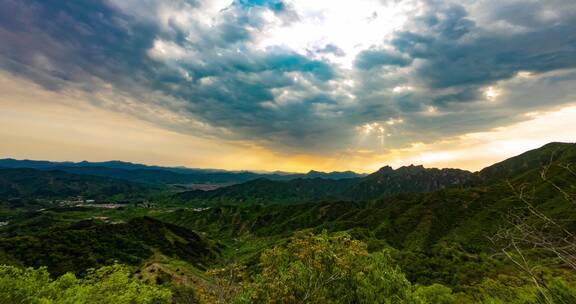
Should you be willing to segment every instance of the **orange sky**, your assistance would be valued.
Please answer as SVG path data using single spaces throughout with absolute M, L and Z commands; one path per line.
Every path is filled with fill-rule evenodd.
M 473 133 L 428 144 L 416 143 L 402 149 L 394 149 L 381 153 L 350 150 L 340 154 L 312 155 L 286 155 L 247 143 L 197 137 L 166 130 L 155 125 L 124 114 L 104 110 L 63 92 L 47 91 L 28 81 L 14 78 L 0 73 L 0 122 L 0 157 L 7 158 L 65 161 L 94 161 L 121 160 L 148 164 L 205 168 L 265 170 L 277 170 L 303 172 L 313 169 L 326 171 L 341 170 L 352 170 L 360 172 L 371 172 L 387 164 L 396 167 L 408 164 L 422 164 L 428 167 L 454 167 L 475 170 L 552 141 L 575 141 L 573 125 L 576 120 L 576 106 L 570 106 L 543 113 L 530 113 L 527 121 L 481 133 Z

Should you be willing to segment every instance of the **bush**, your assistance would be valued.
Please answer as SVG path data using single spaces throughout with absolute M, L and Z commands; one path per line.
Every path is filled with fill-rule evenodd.
M 418 299 L 424 304 L 450 304 L 456 302 L 456 297 L 452 294 L 452 290 L 444 285 L 438 284 L 433 284 L 429 286 L 420 286 L 416 289 L 415 294 Z
M 34 269 L 30 268 L 23 269 L 11 266 L 0 266 L 0 304 L 27 303 L 83 303 L 150 304 L 171 303 L 171 292 L 167 289 L 147 284 L 133 277 L 126 266 L 116 264 L 94 270 L 90 270 L 86 278 L 80 279 L 71 273 L 66 273 L 53 281 L 45 268 Z
M 364 243 L 352 239 L 346 234 L 331 236 L 324 232 L 318 235 L 310 234 L 299 234 L 286 246 L 276 247 L 263 253 L 261 257 L 262 270 L 256 277 L 253 283 L 248 285 L 244 293 L 239 299 L 249 303 L 407 303 L 419 303 L 412 291 L 412 286 L 398 267 L 394 266 L 389 255 L 383 252 L 372 254 L 368 254 Z

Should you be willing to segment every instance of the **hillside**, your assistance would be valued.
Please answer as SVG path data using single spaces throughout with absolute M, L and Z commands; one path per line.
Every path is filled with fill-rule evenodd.
M 468 171 L 456 169 L 447 169 L 425 168 L 422 166 L 415 166 L 411 165 L 398 168 L 395 170 L 388 166 L 382 168 L 376 172 L 369 175 L 363 178 L 349 188 L 344 191 L 343 198 L 350 200 L 370 200 L 401 193 L 415 193 L 430 192 L 450 187 L 472 185 L 477 179 L 475 175 Z
M 383 167 L 376 172 L 363 177 L 344 179 L 333 181 L 324 178 L 300 179 L 289 181 L 277 181 L 262 179 L 225 187 L 216 190 L 202 191 L 198 190 L 185 192 L 175 195 L 176 199 L 185 201 L 202 202 L 206 205 L 212 204 L 259 203 L 302 203 L 318 201 L 360 201 L 377 199 L 403 193 L 425 193 L 452 187 L 467 187 L 487 183 L 496 183 L 506 179 L 520 178 L 524 174 L 538 172 L 544 166 L 549 164 L 576 163 L 576 144 L 566 143 L 551 143 L 542 147 L 511 158 L 483 169 L 475 173 L 458 169 L 439 169 L 413 165 L 401 167 L 396 170 L 388 166 Z
M 118 199 L 139 198 L 158 190 L 158 187 L 152 187 L 126 181 L 95 176 L 71 174 L 63 171 L 53 170 L 48 171 L 31 169 L 0 169 L 0 201 L 15 199 L 63 199 L 81 196 L 91 199 Z
M 452 169 L 430 169 L 419 166 L 405 166 L 395 170 L 390 167 L 384 167 L 378 171 L 365 177 L 334 180 L 321 178 L 305 179 L 298 179 L 287 181 L 276 181 L 261 179 L 208 191 L 190 191 L 177 194 L 174 196 L 180 200 L 197 202 L 226 204 L 245 203 L 302 203 L 318 201 L 336 201 L 340 200 L 355 201 L 370 200 L 402 193 L 416 193 L 429 192 L 450 187 L 470 185 L 477 181 L 477 177 L 472 173 L 464 170 Z
M 217 189 L 208 191 L 197 190 L 184 192 L 175 194 L 175 198 L 180 200 L 206 204 L 232 204 L 255 203 L 260 204 L 283 203 L 295 203 L 336 199 L 341 196 L 342 191 L 358 181 L 355 179 L 331 179 L 317 178 L 305 179 L 299 178 L 287 181 L 276 181 L 265 179 L 260 179 Z
M 202 229 L 203 225 L 229 228 L 237 233 L 254 233 L 262 235 L 273 235 L 291 231 L 309 228 L 327 228 L 331 230 L 366 229 L 372 235 L 386 240 L 398 247 L 410 247 L 426 249 L 447 237 L 459 238 L 469 244 L 471 248 L 487 245 L 487 239 L 481 240 L 481 234 L 488 234 L 502 222 L 506 210 L 523 205 L 516 195 L 519 186 L 536 191 L 532 196 L 536 205 L 542 208 L 550 216 L 576 219 L 576 210 L 555 186 L 560 186 L 568 194 L 576 198 L 576 176 L 573 172 L 564 168 L 565 163 L 575 166 L 572 158 L 560 157 L 551 163 L 545 180 L 540 176 L 541 168 L 539 163 L 517 169 L 508 174 L 501 174 L 499 170 L 495 176 L 490 176 L 488 170 L 482 171 L 483 177 L 501 181 L 487 185 L 481 184 L 449 188 L 421 193 L 401 193 L 370 201 L 341 201 L 301 204 L 294 206 L 269 205 L 261 206 L 226 206 L 216 207 L 200 212 L 191 212 L 181 211 L 168 214 L 166 218 L 174 218 L 178 224 Z M 417 167 L 406 167 L 395 170 L 388 167 L 364 178 L 360 182 L 353 180 L 347 180 L 352 184 L 349 189 L 353 189 L 364 182 L 371 182 L 375 184 L 385 176 L 412 170 L 416 174 L 421 174 L 425 170 L 441 176 L 447 171 Z M 196 193 L 205 195 L 204 199 L 211 199 L 210 195 L 221 197 L 228 195 L 239 195 L 241 189 L 249 193 L 248 189 L 241 188 L 245 183 L 233 187 L 223 188 L 213 191 L 196 191 Z M 502 162 L 497 165 L 509 168 L 525 155 L 545 157 L 549 156 L 551 144 Z M 260 180 L 253 187 L 269 195 L 271 190 L 266 191 L 265 185 L 274 189 L 279 186 L 278 182 Z M 450 176 L 449 182 L 470 182 L 470 174 L 460 170 L 454 170 L 457 174 Z M 576 152 L 576 145 L 556 145 L 568 148 L 564 151 L 568 156 Z M 419 244 L 411 240 L 419 235 L 424 237 Z M 399 175 L 410 181 L 410 176 Z M 463 232 L 457 234 L 454 229 Z M 491 165 L 490 170 L 497 168 Z M 458 179 L 462 173 L 463 179 Z
M 109 224 L 96 220 L 86 220 L 68 225 L 63 225 L 55 223 L 48 223 L 46 229 L 33 233 L 28 232 L 7 234 L 0 229 L 0 257 L 6 260 L 16 261 L 25 265 L 34 267 L 47 266 L 50 273 L 59 275 L 70 271 L 78 273 L 93 267 L 109 264 L 116 261 L 130 265 L 139 265 L 144 261 L 150 258 L 157 252 L 173 258 L 187 261 L 200 268 L 205 268 L 207 264 L 219 254 L 219 249 L 217 245 L 213 245 L 197 234 L 187 229 L 146 217 L 132 219 L 124 223 Z
M 576 163 L 576 143 L 549 143 L 537 149 L 529 151 L 482 169 L 478 174 L 481 178 L 487 181 L 496 181 L 508 178 L 512 178 L 534 170 L 538 170 L 545 166 L 552 164 L 565 163 Z
M 501 244 L 493 240 L 495 235 L 515 229 L 520 219 L 522 227 L 533 227 L 535 232 L 548 234 L 554 240 L 560 239 L 566 231 L 576 236 L 576 203 L 575 145 L 554 143 L 493 165 L 476 174 L 456 169 L 427 169 L 420 166 L 409 166 L 396 169 L 386 167 L 366 177 L 341 179 L 308 178 L 283 181 L 259 179 L 210 191 L 189 191 L 178 194 L 169 204 L 145 207 L 133 204 L 117 209 L 54 207 L 34 211 L 24 209 L 3 215 L 0 230 L 0 262 L 20 266 L 47 266 L 51 274 L 56 275 L 69 271 L 82 275 L 87 268 L 108 265 L 114 261 L 133 266 L 141 276 L 157 282 L 169 282 L 171 288 L 206 288 L 205 284 L 226 284 L 227 268 L 244 269 L 249 282 L 263 273 L 263 259 L 272 252 L 282 252 L 281 248 L 303 232 L 313 232 L 312 241 L 330 236 L 337 239 L 345 233 L 365 244 L 366 254 L 385 254 L 412 284 L 431 287 L 441 285 L 467 300 L 447 303 L 478 303 L 484 294 L 502 298 L 501 303 L 512 303 L 523 290 L 534 291 L 528 276 L 503 254 Z M 529 243 L 518 242 L 519 250 L 538 270 L 538 279 L 545 283 L 550 278 L 566 278 L 572 285 L 573 272 L 552 252 Z M 120 182 L 115 180 L 56 171 L 27 170 L 23 172 L 40 172 L 39 181 L 26 187 L 63 186 L 68 182 L 78 190 L 83 184 L 73 179 Z M 554 219 L 556 226 L 552 226 L 542 218 Z M 561 250 L 575 250 L 569 245 Z M 274 264 L 283 259 L 271 258 Z M 9 177 L 18 180 L 18 174 Z
M 499 170 L 493 177 L 484 172 L 484 177 L 491 179 L 491 183 L 465 187 L 448 188 L 426 193 L 405 193 L 365 202 L 340 201 L 291 205 L 244 205 L 215 207 L 199 212 L 183 210 L 161 215 L 162 220 L 226 239 L 246 238 L 251 240 L 255 237 L 262 239 L 284 239 L 295 231 L 311 229 L 316 232 L 324 230 L 332 232 L 347 231 L 355 237 L 367 241 L 370 250 L 376 250 L 390 246 L 399 250 L 399 258 L 410 279 L 423 284 L 439 282 L 453 286 L 476 283 L 483 278 L 497 273 L 499 260 L 487 261 L 485 254 L 497 251 L 497 245 L 490 240 L 496 233 L 513 227 L 512 220 L 523 219 L 528 223 L 538 226 L 542 219 L 529 210 L 525 200 L 538 212 L 562 224 L 563 229 L 576 233 L 576 174 L 564 166 L 570 164 L 575 168 L 571 157 L 559 157 L 551 162 L 544 179 L 541 174 L 542 168 L 537 161 L 531 166 L 522 166 L 503 175 Z M 528 153 L 532 157 L 543 159 L 550 155 L 550 145 Z M 518 158 L 511 158 L 509 163 L 505 161 L 499 164 L 506 169 L 518 162 Z M 566 148 L 565 155 L 572 155 L 576 146 L 557 145 Z M 522 197 L 518 196 L 520 190 L 528 192 Z M 553 235 L 555 230 L 548 227 L 547 231 Z M 431 273 L 430 268 L 443 270 Z M 501 270 L 513 271 L 514 267 Z M 551 256 L 540 256 L 547 259 Z

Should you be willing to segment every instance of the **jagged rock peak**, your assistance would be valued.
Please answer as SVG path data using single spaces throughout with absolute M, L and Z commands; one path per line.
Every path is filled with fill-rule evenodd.
M 394 172 L 394 169 L 390 166 L 386 165 L 386 166 L 380 168 L 376 173 L 389 173 Z
M 416 173 L 421 172 L 426 170 L 423 165 L 414 165 L 412 164 L 408 166 L 403 166 L 397 169 L 396 171 L 401 172 L 412 173 Z

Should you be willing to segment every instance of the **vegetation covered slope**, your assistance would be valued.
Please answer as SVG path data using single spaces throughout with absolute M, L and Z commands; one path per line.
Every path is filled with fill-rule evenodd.
M 29 303 L 80 303 L 93 304 L 112 303 L 150 304 L 171 303 L 172 293 L 168 288 L 152 285 L 133 277 L 130 268 L 122 265 L 105 266 L 98 269 L 91 270 L 85 278 L 78 278 L 74 273 L 67 273 L 53 280 L 45 268 L 34 269 L 30 268 L 23 269 L 11 266 L 0 265 L 0 304 Z
M 355 201 L 371 200 L 402 193 L 414 193 L 429 192 L 449 187 L 464 186 L 474 183 L 478 178 L 472 173 L 464 170 L 452 169 L 427 169 L 421 166 L 406 166 L 395 170 L 390 167 L 385 167 L 376 172 L 365 177 L 333 180 L 320 178 L 306 179 L 296 179 L 288 181 L 276 181 L 261 179 L 208 191 L 190 191 L 176 194 L 175 198 L 179 200 L 217 204 L 257 203 L 263 204 L 284 203 L 300 203 L 324 201 L 336 201 L 340 200 Z
M 554 142 L 545 145 L 537 149 L 531 150 L 516 156 L 482 169 L 478 174 L 482 178 L 488 181 L 495 181 L 517 177 L 523 174 L 539 170 L 545 166 L 556 164 L 572 164 L 576 163 L 576 143 L 564 143 Z
M 78 175 L 56 170 L 45 171 L 32 169 L 0 169 L 0 202 L 15 198 L 28 199 L 35 199 L 39 198 L 48 199 L 61 199 L 79 196 L 94 199 L 102 199 L 140 197 L 145 194 L 158 190 L 159 188 L 142 185 L 125 181 L 94 176 Z
M 219 249 L 217 245 L 211 243 L 192 231 L 172 224 L 164 223 L 148 217 L 130 219 L 127 223 L 110 224 L 95 220 L 82 221 L 69 225 L 55 225 L 36 232 L 24 231 L 11 231 L 0 239 L 0 257 L 23 265 L 35 267 L 46 266 L 51 274 L 60 275 L 67 272 L 82 273 L 88 269 L 104 265 L 108 265 L 116 261 L 131 265 L 138 265 L 149 258 L 156 252 L 178 259 L 187 261 L 203 269 L 208 263 L 218 255 Z
M 576 176 L 563 166 L 576 159 L 562 157 L 552 162 L 545 179 L 542 178 L 542 166 L 528 167 L 521 171 L 514 171 L 513 175 L 495 175 L 492 184 L 447 189 L 426 193 L 401 194 L 373 201 L 346 201 L 313 203 L 290 206 L 271 205 L 251 206 L 221 206 L 198 212 L 179 210 L 165 215 L 165 217 L 181 225 L 201 229 L 218 227 L 218 231 L 234 231 L 234 233 L 250 233 L 264 236 L 280 234 L 296 230 L 312 228 L 334 230 L 345 230 L 350 229 L 363 230 L 377 238 L 385 240 L 397 247 L 406 248 L 425 249 L 443 240 L 451 239 L 460 242 L 469 249 L 486 247 L 490 241 L 483 235 L 489 235 L 504 222 L 507 210 L 524 207 L 517 195 L 518 187 L 534 190 L 534 204 L 552 217 L 563 217 L 576 220 L 576 209 L 556 187 L 561 186 L 573 195 Z M 540 151 L 549 160 L 549 145 Z M 499 164 L 508 168 L 508 162 Z M 518 159 L 512 158 L 510 162 L 515 163 Z M 224 193 L 225 187 L 218 192 Z M 576 146 L 571 144 L 574 152 Z
M 261 179 L 208 191 L 199 190 L 182 192 L 175 195 L 178 200 L 189 201 L 206 204 L 251 204 L 255 203 L 259 204 L 280 203 L 293 203 L 313 201 L 318 201 L 330 199 L 337 199 L 344 190 L 356 182 L 356 179 L 336 179 L 338 180 L 320 178 L 304 179 L 299 179 L 301 178 L 287 181 L 276 181 L 265 179 Z
M 221 206 L 198 212 L 183 209 L 160 215 L 163 220 L 226 239 L 243 237 L 252 242 L 254 237 L 262 239 L 281 239 L 290 236 L 293 231 L 309 229 L 318 232 L 325 230 L 333 232 L 347 231 L 355 237 L 366 241 L 371 251 L 391 246 L 399 250 L 403 265 L 410 279 L 422 283 L 440 282 L 454 287 L 477 283 L 484 277 L 500 271 L 513 271 L 500 266 L 501 261 L 487 258 L 487 254 L 493 255 L 498 249 L 491 238 L 503 229 L 514 226 L 513 219 L 524 219 L 528 223 L 537 223 L 540 216 L 556 219 L 567 231 L 576 232 L 576 211 L 574 200 L 576 196 L 576 175 L 569 165 L 575 159 L 561 156 L 543 168 L 537 165 L 516 171 L 511 175 L 497 175 L 487 184 L 458 188 L 450 188 L 428 193 L 397 195 L 377 200 L 361 202 L 344 201 L 302 204 L 287 206 L 275 205 Z M 548 146 L 533 155 L 542 153 L 547 160 L 552 150 Z M 501 166 L 510 166 L 504 161 Z M 528 198 L 531 208 L 526 204 Z
M 155 218 L 138 218 L 115 224 L 86 221 L 53 221 L 49 216 L 51 209 L 25 216 L 11 218 L 15 221 L 0 229 L 0 261 L 21 266 L 48 266 L 55 276 L 70 270 L 81 274 L 86 268 L 109 264 L 115 260 L 151 270 L 168 268 L 164 265 L 147 266 L 151 256 L 168 256 L 177 266 L 171 268 L 171 280 L 193 288 L 194 299 L 209 303 L 229 303 L 233 300 L 241 303 L 294 302 L 308 303 L 319 302 L 345 303 L 402 299 L 409 303 L 570 303 L 576 298 L 574 272 L 554 251 L 572 253 L 576 258 L 576 195 L 575 144 L 551 144 L 503 162 L 479 174 L 483 180 L 443 187 L 431 192 L 390 194 L 371 200 L 343 200 L 337 197 L 300 204 L 273 204 L 295 195 L 322 197 L 323 193 L 342 193 L 341 180 L 306 189 L 308 180 L 294 180 L 281 192 L 275 192 L 280 183 L 257 179 L 258 187 L 242 189 L 242 185 L 203 194 L 235 190 L 234 196 L 243 195 L 246 199 L 227 206 L 222 204 L 199 208 L 185 204 L 143 209 L 136 214 L 146 213 Z M 551 236 L 545 246 L 508 238 L 518 227 Z M 206 281 L 190 280 L 181 269 L 185 263 L 210 269 L 204 274 Z M 334 277 L 319 288 L 310 288 L 309 277 L 320 280 Z M 269 198 L 257 200 L 258 204 L 248 204 L 251 192 Z M 530 273 L 512 262 L 514 258 L 525 259 Z M 91 211 L 74 211 L 82 214 L 103 212 L 95 209 Z M 373 183 L 386 183 L 386 178 L 377 177 Z M 518 251 L 508 251 L 512 239 Z M 421 168 L 409 167 L 417 175 Z M 355 239 L 366 243 L 358 247 Z M 565 242 L 556 248 L 558 239 Z M 215 202 L 207 197 L 200 201 Z M 444 179 L 449 184 L 453 177 Z M 208 238 L 219 242 L 214 244 Z
M 365 177 L 344 191 L 343 198 L 350 200 L 370 200 L 401 193 L 412 193 L 431 192 L 449 187 L 470 185 L 476 181 L 475 175 L 468 171 L 456 169 L 440 169 L 432 168 L 428 169 L 421 166 L 415 166 L 411 165 L 398 168 L 395 170 L 388 166 L 382 168 L 376 172 Z

